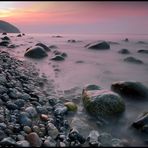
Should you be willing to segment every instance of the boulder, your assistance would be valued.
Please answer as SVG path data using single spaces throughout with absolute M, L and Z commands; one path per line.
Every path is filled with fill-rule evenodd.
M 142 82 L 132 81 L 118 81 L 111 84 L 111 86 L 112 91 L 113 91 L 121 95 L 134 98 L 141 98 L 146 99 L 148 96 L 148 88 L 141 83 Z
M 143 61 L 140 60 L 134 57 L 131 56 L 126 58 L 123 60 L 126 62 L 128 62 L 136 64 L 143 64 Z
M 96 116 L 108 117 L 115 116 L 120 113 L 122 113 L 125 109 L 125 104 L 122 98 L 117 94 L 109 90 L 101 89 L 99 90 L 98 88 L 100 88 L 99 85 L 97 89 L 96 90 L 94 86 L 92 89 L 89 85 L 85 87 L 84 88 L 82 94 L 82 98 L 84 106 L 88 113 L 90 113 L 92 115 L 98 117 Z
M 108 42 L 104 41 L 100 41 L 100 42 L 91 43 L 85 46 L 86 47 L 89 49 L 97 49 L 95 50 L 100 49 L 110 49 L 110 46 Z
M 128 49 L 122 49 L 118 51 L 118 53 L 125 54 L 129 54 L 130 53 Z
M 148 54 L 148 50 L 142 49 L 141 49 L 136 52 L 141 53 L 143 53 Z
M 38 43 L 34 46 L 42 46 L 40 47 L 44 48 L 45 51 L 51 51 L 51 49 L 44 44 L 42 43 Z
M 44 49 L 42 48 L 44 47 L 38 46 L 33 46 L 35 47 L 28 48 L 25 53 L 24 56 L 37 59 L 43 58 L 48 56 L 48 55 Z

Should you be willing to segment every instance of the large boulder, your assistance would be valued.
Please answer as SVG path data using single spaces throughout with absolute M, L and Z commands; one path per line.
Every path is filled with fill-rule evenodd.
M 141 83 L 142 82 L 132 81 L 118 81 L 113 83 L 112 83 L 111 87 L 112 91 L 113 91 L 120 94 L 121 95 L 134 98 L 141 98 L 145 99 L 148 98 L 148 88 Z
M 122 113 L 125 109 L 125 104 L 122 98 L 117 94 L 109 90 L 101 89 L 100 89 L 99 85 L 98 87 L 95 85 L 90 87 L 90 85 L 86 85 L 88 86 L 84 87 L 82 94 L 82 98 L 85 109 L 91 114 L 97 117 L 98 115 L 104 117 L 108 117 L 115 116 L 120 113 Z
M 100 41 L 100 42 L 91 43 L 86 45 L 85 47 L 87 47 L 89 49 L 97 49 L 95 50 L 100 49 L 110 49 L 110 46 L 108 42 L 104 41 Z
M 0 32 L 2 33 L 6 32 L 4 33 L 20 33 L 20 30 L 18 28 L 11 24 L 7 22 L 0 20 Z
M 47 53 L 43 48 L 44 47 L 38 46 L 33 46 L 35 47 L 28 48 L 25 53 L 24 56 L 37 59 L 43 58 L 49 55 Z

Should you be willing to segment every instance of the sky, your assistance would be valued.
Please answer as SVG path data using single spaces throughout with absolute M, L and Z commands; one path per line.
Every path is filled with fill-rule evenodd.
M 21 32 L 28 33 L 72 33 L 76 34 L 89 33 L 93 33 L 97 34 L 104 33 L 125 33 L 144 34 L 148 34 L 148 2 L 144 1 L 102 1 L 43 1 L 19 1 L 21 2 L 15 1 L 0 1 L 0 20 L 6 21 L 14 25 L 19 28 Z

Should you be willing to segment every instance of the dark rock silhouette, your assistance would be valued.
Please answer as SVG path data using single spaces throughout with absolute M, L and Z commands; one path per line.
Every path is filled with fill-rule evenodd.
M 110 45 L 105 41 L 100 41 L 102 42 L 91 43 L 86 45 L 85 47 L 87 47 L 89 49 L 97 49 L 95 50 L 100 49 L 110 49 Z
M 18 28 L 11 24 L 7 22 L 0 20 L 0 33 L 20 33 L 20 30 Z

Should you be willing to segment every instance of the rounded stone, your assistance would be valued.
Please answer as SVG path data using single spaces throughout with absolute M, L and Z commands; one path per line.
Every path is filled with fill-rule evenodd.
M 27 135 L 26 140 L 27 138 L 27 142 L 28 140 L 30 144 L 32 147 L 41 147 L 42 143 L 42 141 L 38 135 L 37 133 L 33 132 L 31 132 L 31 133 Z
M 92 115 L 97 117 L 98 115 L 104 117 L 109 117 L 119 115 L 117 114 L 122 113 L 125 109 L 125 103 L 121 97 L 117 94 L 109 90 L 101 89 L 103 90 L 88 90 L 84 88 L 82 94 L 82 98 L 85 109 Z
M 37 59 L 43 58 L 48 56 L 48 55 L 44 49 L 43 47 L 39 46 L 34 46 L 36 47 L 29 48 L 27 49 L 24 55 L 24 56 Z
M 73 102 L 67 102 L 63 104 L 68 108 L 68 111 L 73 111 L 73 112 L 77 111 L 77 105 Z

